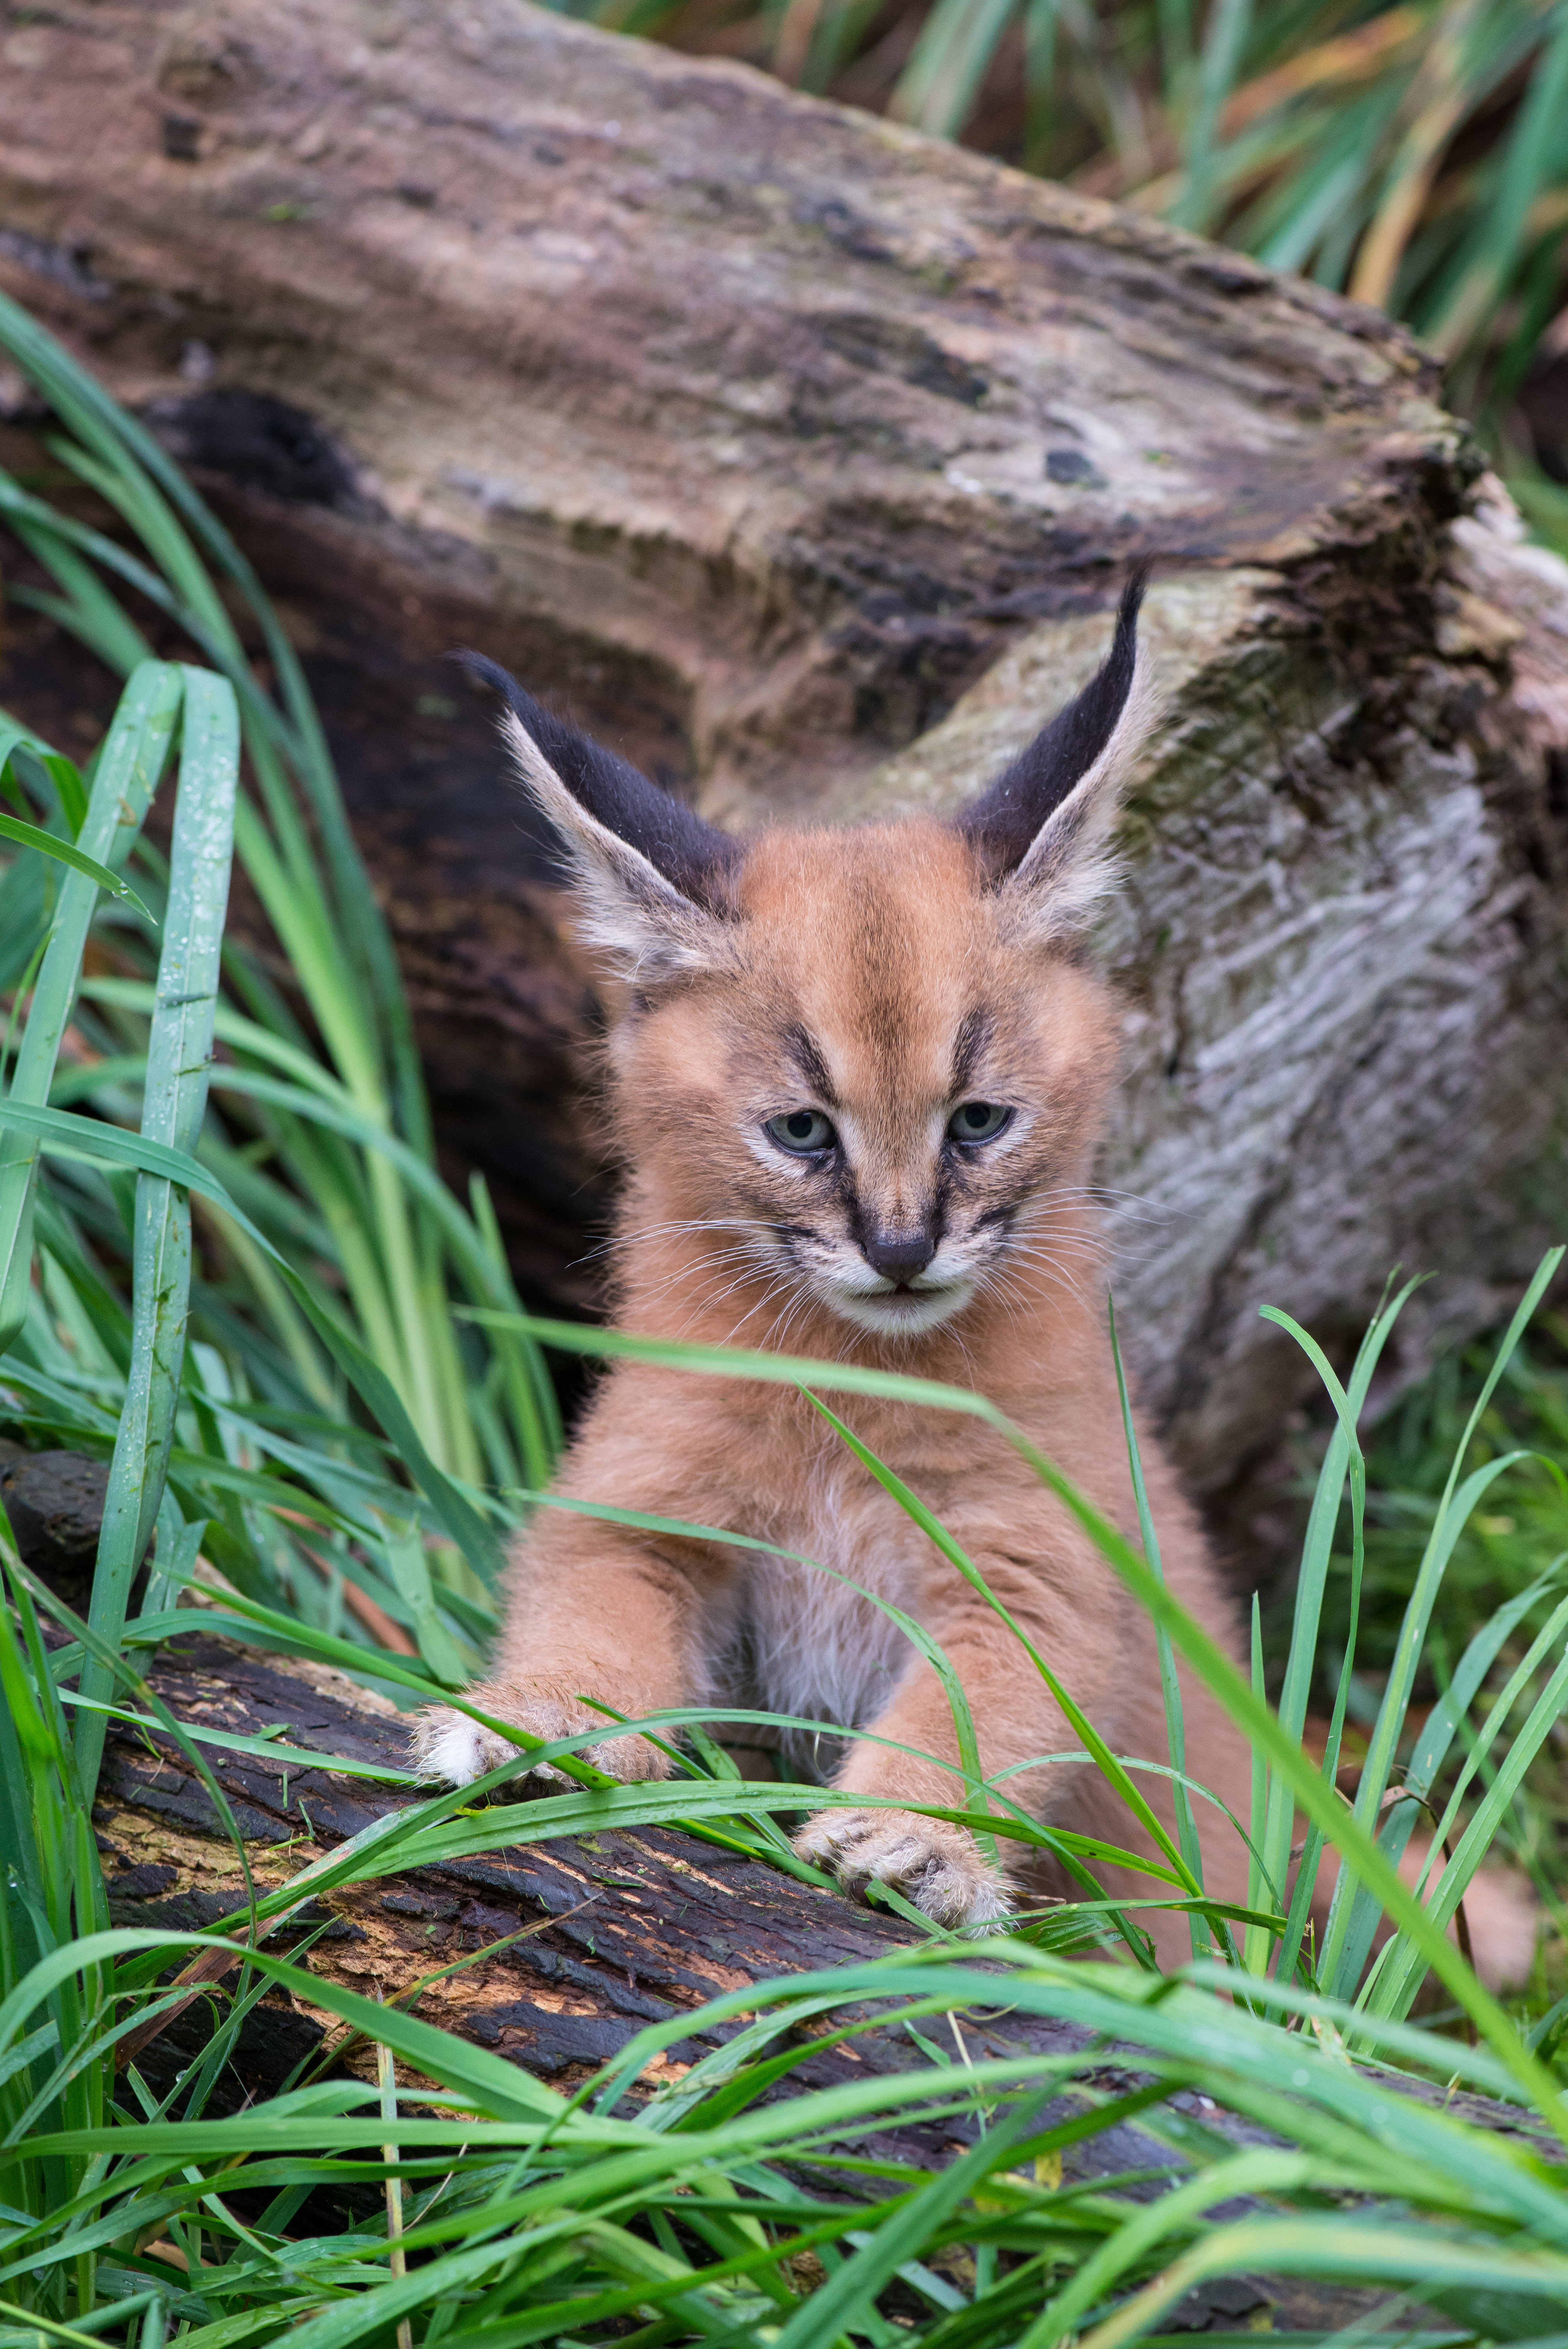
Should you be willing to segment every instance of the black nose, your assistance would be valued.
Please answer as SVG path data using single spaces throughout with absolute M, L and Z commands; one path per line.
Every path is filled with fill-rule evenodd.
M 883 1233 L 866 1239 L 862 1252 L 875 1271 L 897 1282 L 907 1282 L 924 1269 L 935 1254 L 935 1242 L 926 1233 Z

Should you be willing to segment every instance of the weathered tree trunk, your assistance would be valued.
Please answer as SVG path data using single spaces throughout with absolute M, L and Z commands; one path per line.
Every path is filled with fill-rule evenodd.
M 511 0 L 228 0 L 178 15 L 148 0 L 63 0 L 7 36 L 0 90 L 0 269 L 214 489 L 286 609 L 333 730 L 355 815 L 402 941 L 448 1144 L 497 1177 L 535 1294 L 583 1293 L 565 1264 L 604 1196 L 573 1069 L 591 1007 L 477 703 L 436 657 L 474 640 L 729 823 L 954 804 L 1083 680 L 1128 563 L 1156 560 L 1148 629 L 1171 713 L 1127 823 L 1129 888 L 1104 936 L 1128 1003 L 1128 1084 L 1103 1165 L 1119 1207 L 1121 1323 L 1190 1474 L 1212 1492 L 1270 1444 L 1311 1375 L 1256 1307 L 1280 1300 L 1333 1343 L 1360 1326 L 1395 1259 L 1444 1276 L 1408 1308 L 1391 1376 L 1497 1312 L 1561 1224 L 1568 574 L 1532 549 L 1437 394 L 1436 367 L 1382 317 L 1163 227 L 732 68 L 598 35 Z M 46 691 L 49 648 L 21 636 L 5 692 Z

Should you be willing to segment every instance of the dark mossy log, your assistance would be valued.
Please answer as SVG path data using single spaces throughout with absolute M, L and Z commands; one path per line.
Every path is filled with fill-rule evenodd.
M 108 1479 L 108 1465 L 67 1451 L 57 1450 L 30 1454 L 11 1441 L 0 1438 L 0 1502 L 21 1557 L 73 1609 L 85 1613 L 89 1603 Z
M 350 1985 L 391 2001 L 453 1958 L 532 1928 L 527 1940 L 431 1987 L 418 2011 L 444 2027 L 499 2050 L 533 2074 L 573 2086 L 621 2051 L 639 2030 L 753 1983 L 826 1967 L 862 1964 L 924 1940 L 917 1928 L 684 1832 L 648 1826 L 531 1844 L 328 1892 L 320 1902 L 335 1919 L 309 1961 Z M 204 1930 L 245 1901 L 239 1863 L 211 1795 L 191 1761 L 161 1732 L 112 1731 L 96 1818 L 114 1920 Z M 407 1768 L 407 1719 L 340 1672 L 252 1650 L 198 1630 L 162 1649 L 150 1682 L 178 1721 L 251 1737 L 285 1733 L 289 1744 L 399 1771 Z M 414 1790 L 202 1744 L 202 1756 L 227 1799 L 259 1885 L 265 1889 L 385 1816 L 423 1798 Z M 1093 2036 L 1075 2024 L 1009 2011 L 986 2020 L 976 2008 L 964 2026 L 970 2054 L 1078 2053 Z M 864 2075 L 863 2065 L 906 2069 L 917 2053 L 900 2033 L 861 2035 L 851 2054 L 829 2050 L 792 2075 L 797 2086 Z M 1067 2158 L 1071 2175 L 1124 2167 L 1135 2135 L 1120 2127 Z M 953 2134 L 946 2125 L 881 2136 L 896 2158 L 935 2158 Z M 1446 2110 L 1527 2135 L 1525 2116 L 1478 2096 L 1442 2094 Z M 688 2064 L 715 2040 L 700 2035 L 673 2044 L 670 2058 Z M 1262 2135 L 1232 2116 L 1223 2124 L 1243 2143 Z M 1094 2071 L 1094 2081 L 1126 2080 L 1126 2062 Z M 1178 2111 L 1205 2102 L 1177 2095 Z
M 1102 1166 L 1116 1193 L 1122 1325 L 1190 1475 L 1212 1494 L 1274 1444 L 1313 1374 L 1257 1306 L 1283 1302 L 1338 1352 L 1363 1323 L 1394 1261 L 1444 1276 L 1412 1301 L 1387 1360 L 1393 1384 L 1500 1311 L 1553 1236 L 1562 1125 L 1568 576 L 1536 550 L 1439 398 L 1437 366 L 1382 317 L 1167 228 L 734 68 L 600 35 L 512 0 L 222 0 L 181 12 L 148 0 L 58 0 L 8 33 L 0 87 L 0 274 L 142 412 L 218 498 L 284 607 L 329 720 L 361 837 L 400 936 L 448 1149 L 492 1174 L 532 1294 L 583 1299 L 583 1244 L 606 1197 L 578 1076 L 593 999 L 559 929 L 542 850 L 500 775 L 485 707 L 438 657 L 472 641 L 728 823 L 949 806 L 994 771 L 1085 678 L 1128 565 L 1155 562 L 1146 632 L 1171 709 L 1127 822 L 1128 891 L 1102 941 L 1127 995 L 1128 1085 Z M 15 635 L 5 695 L 72 708 L 79 676 L 25 623 Z
M 417 2012 L 566 2089 L 575 2088 L 650 2023 L 662 2023 L 754 1982 L 888 1956 L 917 1938 L 904 1923 L 676 1831 L 612 1831 L 512 1848 L 330 1891 L 294 1921 L 311 1934 L 310 1970 L 388 2002 L 452 1961 L 511 1941 L 423 1992 Z M 201 1778 L 169 1738 L 124 1731 L 109 1737 L 97 1820 L 115 1922 L 203 1930 L 244 1899 L 237 1858 Z M 407 1744 L 403 1717 L 340 1674 L 240 1648 L 198 1630 L 163 1650 L 150 1679 L 174 1716 L 205 1729 L 256 1735 L 283 1729 L 289 1742 L 353 1761 L 402 1767 Z M 258 1885 L 265 1889 L 415 1795 L 327 1769 L 302 1769 L 205 1744 L 201 1751 L 229 1804 Z M 222 2112 L 278 2089 L 304 2061 L 332 2057 L 330 2016 L 280 1992 L 253 2010 L 211 2109 Z M 1286 2330 L 1334 2325 L 1376 2303 L 1378 2294 L 1322 2289 L 1293 2280 L 1234 2277 L 1193 2293 L 1164 2329 L 1230 2329 L 1240 2320 Z M 995 2013 L 975 2002 L 953 2026 L 969 2059 L 1078 2054 L 1093 2043 L 1079 2026 L 1009 2008 L 1002 1985 Z M 788 2095 L 929 2062 L 896 2023 L 810 2055 L 769 2094 Z M 938 2166 L 974 2140 L 974 2123 L 961 2119 L 893 2127 L 825 2148 L 817 2184 L 853 2191 L 831 2153 Z M 1169 2167 L 1172 2151 L 1126 2120 L 1065 2149 L 1064 2177 L 1088 2178 Z M 211 2031 L 205 1998 L 182 2013 L 137 2059 L 154 2085 L 166 2089 Z M 1219 2131 L 1239 2147 L 1272 2140 L 1195 2087 L 1173 2093 L 1163 2114 L 1172 2130 Z M 1050 2111 L 1057 2121 L 1137 2084 L 1137 2049 L 1104 2046 L 1078 2076 L 1088 2096 L 1065 2095 Z M 706 2054 L 733 2024 L 677 2038 L 644 2075 L 644 2092 Z M 1485 2099 L 1408 2087 L 1486 2126 L 1532 2137 L 1523 2116 Z M 863 2005 L 813 2017 L 800 2029 L 817 2037 L 871 2010 Z M 339 2059 L 366 2077 L 372 2060 L 362 2042 Z

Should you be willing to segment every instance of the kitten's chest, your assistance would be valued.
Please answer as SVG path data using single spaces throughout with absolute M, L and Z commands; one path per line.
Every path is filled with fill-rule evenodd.
M 920 1619 L 920 1588 L 929 1544 L 887 1495 L 861 1478 L 830 1469 L 814 1474 L 794 1506 L 773 1513 L 765 1536 L 799 1558 L 752 1556 L 746 1570 L 739 1668 L 751 1702 L 769 1711 L 850 1727 L 865 1724 L 882 1710 L 913 1654 L 908 1639 L 878 1599 Z

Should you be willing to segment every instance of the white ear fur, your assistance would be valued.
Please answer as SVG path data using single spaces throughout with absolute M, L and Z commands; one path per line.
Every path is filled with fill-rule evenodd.
M 1146 656 L 1140 650 L 1130 688 L 1116 725 L 1101 753 L 1046 821 L 999 893 L 1011 916 L 1011 924 L 1032 943 L 1051 943 L 1079 931 L 1117 880 L 1117 864 L 1109 845 L 1128 776 L 1162 714 L 1162 699 L 1151 678 Z
M 561 837 L 570 855 L 578 933 L 584 942 L 612 956 L 627 979 L 646 982 L 712 969 L 727 959 L 725 926 L 674 886 L 645 856 L 590 813 L 573 794 L 514 712 L 506 710 L 500 728 L 523 783 Z

